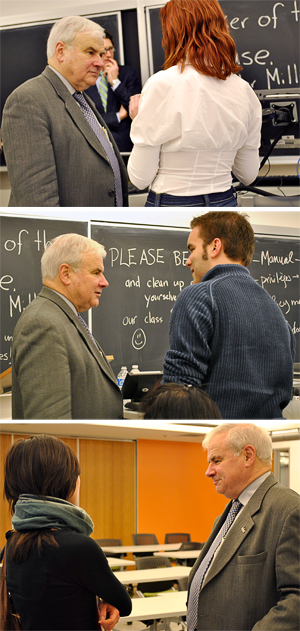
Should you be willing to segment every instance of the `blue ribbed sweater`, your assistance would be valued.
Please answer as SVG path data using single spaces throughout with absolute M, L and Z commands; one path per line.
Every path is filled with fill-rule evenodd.
M 282 410 L 292 398 L 293 366 L 295 351 L 295 341 L 294 336 L 279 307 L 270 296 L 250 275 L 248 269 L 237 264 L 215 266 L 205 274 L 201 282 L 184 289 L 178 297 L 173 309 L 170 322 L 169 349 L 166 354 L 164 362 L 164 382 L 175 382 L 202 386 L 218 406 L 223 419 L 259 419 L 282 418 Z

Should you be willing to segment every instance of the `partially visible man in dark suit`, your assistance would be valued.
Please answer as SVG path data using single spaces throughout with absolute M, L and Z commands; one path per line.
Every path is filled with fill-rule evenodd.
M 103 351 L 90 332 L 80 314 L 98 305 L 102 292 L 109 284 L 104 276 L 103 259 L 107 253 L 101 244 L 78 234 L 67 234 L 57 237 L 46 249 L 41 260 L 43 288 L 36 298 L 29 304 L 20 317 L 15 328 L 13 338 L 12 377 L 12 419 L 115 419 L 122 418 L 123 409 L 122 398 L 116 379 Z
M 209 465 L 205 476 L 212 478 L 216 491 L 231 500 L 220 517 L 215 522 L 211 533 L 203 548 L 189 576 L 187 619 L 187 631 L 297 631 L 300 627 L 300 498 L 296 492 L 280 484 L 271 472 L 272 464 L 272 443 L 269 434 L 261 428 L 249 423 L 239 424 L 230 423 L 218 426 L 207 434 L 202 444 L 207 451 Z
M 3 111 L 2 132 L 4 150 L 11 186 L 10 206 L 88 206 L 128 206 L 127 172 L 114 140 L 92 101 L 82 92 L 95 83 L 103 66 L 104 48 L 104 32 L 101 26 L 83 17 L 69 16 L 56 22 L 50 32 L 47 45 L 48 65 L 42 74 L 22 84 L 8 97 Z
M 93 99 L 99 112 L 109 128 L 121 152 L 130 152 L 133 146 L 130 137 L 131 118 L 129 116 L 129 101 L 131 96 L 141 93 L 141 85 L 136 70 L 128 65 L 119 65 L 114 57 L 115 48 L 112 34 L 106 30 L 104 42 L 105 54 L 103 59 L 104 63 L 104 67 L 99 76 L 95 84 L 86 90 L 87 94 Z

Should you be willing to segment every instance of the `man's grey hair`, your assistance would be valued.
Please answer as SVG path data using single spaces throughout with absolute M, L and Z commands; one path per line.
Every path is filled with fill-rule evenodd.
M 75 233 L 68 233 L 57 237 L 50 242 L 42 256 L 41 263 L 42 279 L 54 280 L 57 277 L 61 264 L 68 264 L 76 272 L 80 270 L 82 266 L 82 254 L 89 251 L 93 251 L 98 254 L 104 259 L 106 255 L 106 251 L 104 247 L 96 241 Z
M 47 60 L 51 59 L 54 55 L 57 42 L 62 41 L 66 44 L 67 48 L 72 48 L 74 44 L 76 33 L 85 31 L 89 33 L 94 37 L 104 41 L 105 36 L 105 32 L 103 28 L 95 22 L 84 17 L 78 16 L 69 16 L 61 19 L 54 24 L 50 32 L 47 43 Z
M 270 436 L 266 430 L 251 423 L 240 424 L 230 423 L 223 423 L 207 433 L 202 443 L 203 449 L 208 449 L 210 441 L 218 434 L 227 433 L 226 440 L 226 447 L 232 451 L 233 455 L 238 456 L 246 445 L 249 444 L 255 448 L 257 457 L 263 464 L 268 465 L 272 463 L 272 441 Z

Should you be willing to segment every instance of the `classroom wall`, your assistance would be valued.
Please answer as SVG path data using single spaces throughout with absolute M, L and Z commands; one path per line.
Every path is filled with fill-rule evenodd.
M 300 494 L 300 440 L 294 440 L 292 441 L 280 441 L 272 443 L 273 449 L 278 449 L 289 450 L 290 457 L 289 484 L 290 488 Z
M 215 519 L 221 514 L 228 500 L 217 494 L 211 480 L 205 477 L 205 472 L 207 468 L 207 457 L 200 443 L 163 442 L 154 440 L 138 440 L 137 515 L 138 515 L 137 532 L 155 533 L 160 543 L 164 543 L 165 533 L 176 532 L 190 532 L 192 541 L 203 542 L 207 539 Z
M 114 5 L 119 5 L 121 2 L 114 0 L 97 0 L 97 4 L 94 0 L 49 0 L 49 2 L 42 0 L 15 0 L 1 0 L 1 17 L 13 16 L 31 14 L 39 14 L 42 12 L 46 12 L 54 14 L 60 14 L 65 9 L 76 8 L 77 12 L 89 11 L 91 7 L 95 8 L 96 5 L 99 12 L 101 8 L 103 5 L 105 11 L 109 1 L 112 12 L 114 9 Z M 124 0 L 122 3 L 125 9 L 128 2 Z M 135 5 L 135 0 L 131 0 L 130 4 Z
M 216 517 L 221 514 L 229 500 L 222 495 L 218 495 L 211 480 L 204 475 L 207 468 L 207 453 L 203 449 L 201 443 L 187 443 L 138 440 L 137 517 L 138 515 L 137 532 L 146 532 L 155 533 L 160 543 L 164 542 L 165 534 L 169 532 L 189 532 L 193 541 L 205 541 L 209 535 Z M 290 449 L 290 472 L 289 487 L 300 494 L 300 440 L 274 442 L 273 449 Z

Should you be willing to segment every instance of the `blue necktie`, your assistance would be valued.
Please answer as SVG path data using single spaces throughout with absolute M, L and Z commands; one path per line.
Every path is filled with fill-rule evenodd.
M 72 95 L 79 104 L 87 121 L 97 137 L 105 152 L 113 170 L 115 187 L 116 206 L 122 207 L 123 205 L 122 186 L 119 163 L 112 146 L 106 134 L 84 96 L 81 92 L 76 92 Z
M 197 628 L 198 604 L 199 594 L 206 574 L 213 560 L 215 554 L 222 541 L 232 524 L 236 516 L 242 507 L 242 503 L 238 500 L 234 500 L 224 523 L 211 545 L 207 553 L 201 562 L 194 576 L 191 584 L 190 591 L 187 614 L 187 625 L 188 631 L 193 631 Z

